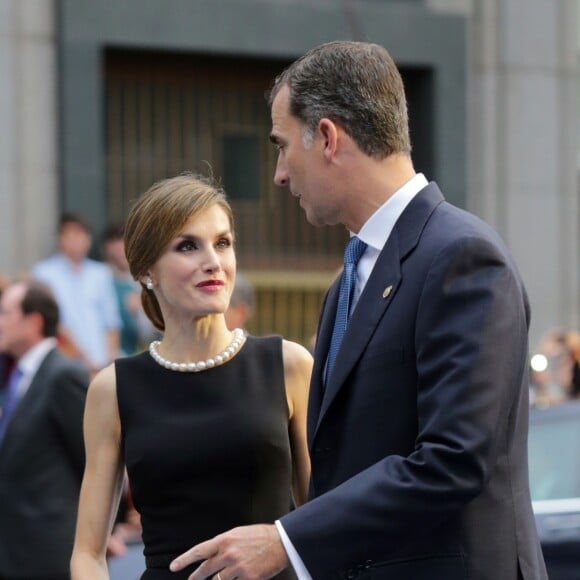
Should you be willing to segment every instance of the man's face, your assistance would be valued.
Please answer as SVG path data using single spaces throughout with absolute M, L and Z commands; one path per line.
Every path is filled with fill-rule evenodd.
M 59 250 L 73 262 L 78 263 L 85 259 L 89 252 L 92 239 L 90 234 L 80 225 L 73 222 L 63 224 L 60 230 L 59 237 Z
M 0 352 L 5 352 L 16 358 L 20 358 L 24 352 L 28 349 L 28 344 L 27 337 L 30 330 L 26 315 L 22 312 L 21 305 L 23 299 L 25 295 L 25 287 L 21 284 L 14 284 L 7 287 L 2 294 L 0 298 Z
M 114 239 L 106 242 L 105 243 L 103 251 L 105 261 L 111 265 L 116 270 L 122 272 L 129 272 L 129 264 L 126 257 L 124 243 L 123 239 Z
M 279 90 L 272 104 L 272 128 L 270 139 L 279 152 L 274 179 L 275 185 L 288 187 L 292 195 L 298 198 L 300 205 L 305 210 L 307 221 L 316 226 L 339 224 L 336 207 L 333 201 L 333 186 L 332 181 L 327 173 L 328 165 L 324 155 L 325 140 L 317 133 L 312 136 L 306 133 L 304 125 L 289 112 L 289 88 L 285 86 Z

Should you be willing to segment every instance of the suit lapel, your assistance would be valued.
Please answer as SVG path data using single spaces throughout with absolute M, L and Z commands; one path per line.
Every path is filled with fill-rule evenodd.
M 324 393 L 324 372 L 336 313 L 341 276 L 338 276 L 329 289 L 326 295 L 321 311 L 320 321 L 315 344 L 314 363 L 310 388 L 307 428 L 309 442 L 311 440 L 317 424 Z
M 340 347 L 332 373 L 325 387 L 318 418 L 318 426 L 323 419 L 330 405 L 343 385 L 349 373 L 358 361 L 380 320 L 389 306 L 401 280 L 400 265 L 397 234 L 393 231 L 383 250 L 380 254 L 365 287 L 351 316 Z M 388 286 L 392 287 L 387 297 L 383 299 L 383 294 Z M 334 320 L 333 315 L 328 317 L 333 324 Z M 324 353 L 329 351 L 327 342 Z M 336 299 L 333 306 L 336 312 Z
M 380 254 L 348 324 L 335 364 L 332 374 L 327 384 L 323 388 L 324 370 L 337 306 L 339 282 L 335 282 L 329 291 L 320 326 L 320 334 L 315 353 L 315 364 L 311 389 L 311 404 L 309 408 L 309 440 L 313 441 L 315 434 L 331 404 L 346 381 L 347 377 L 359 360 L 375 330 L 391 303 L 402 281 L 401 264 L 406 257 L 416 246 L 423 230 L 432 212 L 444 199 L 436 184 L 430 182 L 411 202 L 400 217 Z
M 8 444 L 11 432 L 15 432 L 24 425 L 28 425 L 28 417 L 34 412 L 34 408 L 38 407 L 38 401 L 42 401 L 45 394 L 43 374 L 49 366 L 51 361 L 55 355 L 57 349 L 52 349 L 45 357 L 33 377 L 31 382 L 26 391 L 19 401 L 17 406 L 12 415 L 2 442 L 2 447 Z

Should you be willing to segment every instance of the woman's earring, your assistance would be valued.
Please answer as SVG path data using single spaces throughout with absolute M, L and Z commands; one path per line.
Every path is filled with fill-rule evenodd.
M 153 290 L 154 286 L 153 280 L 150 276 L 146 281 L 145 284 L 147 289 L 149 290 Z

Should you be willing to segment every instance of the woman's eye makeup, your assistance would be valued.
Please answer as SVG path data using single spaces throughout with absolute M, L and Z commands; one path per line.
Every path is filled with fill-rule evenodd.
M 217 243 L 217 247 L 222 248 L 229 248 L 232 244 L 233 243 L 231 239 L 229 238 L 221 238 Z
M 181 252 L 185 251 L 189 251 L 197 249 L 197 243 L 192 240 L 187 239 L 179 242 L 176 246 L 176 250 Z
M 180 252 L 185 252 L 200 249 L 200 245 L 198 241 L 192 239 L 186 238 L 187 239 L 182 239 L 177 242 L 174 247 L 175 251 Z M 233 244 L 233 240 L 230 236 L 225 236 L 217 239 L 214 245 L 215 248 L 220 249 L 225 249 L 230 248 Z

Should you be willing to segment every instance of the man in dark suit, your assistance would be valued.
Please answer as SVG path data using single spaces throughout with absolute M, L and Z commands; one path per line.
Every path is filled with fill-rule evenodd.
M 58 306 L 50 290 L 41 283 L 30 280 L 9 284 L 0 298 L 0 349 L 13 357 L 15 362 L 9 381 L 9 390 L 0 419 L 0 580 L 64 580 L 69 578 L 69 563 L 73 543 L 78 500 L 84 464 L 82 425 L 85 398 L 89 377 L 82 365 L 62 355 L 57 347 Z
M 382 47 L 366 43 L 336 42 L 316 47 L 288 68 L 276 81 L 271 94 L 272 124 L 271 139 L 279 150 L 275 182 L 290 189 L 314 226 L 343 224 L 357 240 L 350 244 L 344 273 L 328 291 L 321 314 L 310 395 L 308 437 L 312 461 L 311 500 L 272 525 L 241 527 L 196 546 L 176 560 L 174 569 L 192 560 L 205 560 L 191 578 L 197 580 L 213 574 L 220 580 L 270 577 L 291 562 L 300 579 L 364 578 L 395 580 L 541 580 L 547 578 L 533 518 L 528 483 L 527 448 L 528 411 L 527 340 L 530 307 L 516 266 L 498 235 L 479 219 L 447 203 L 438 187 L 412 168 L 404 86 L 394 62 Z

